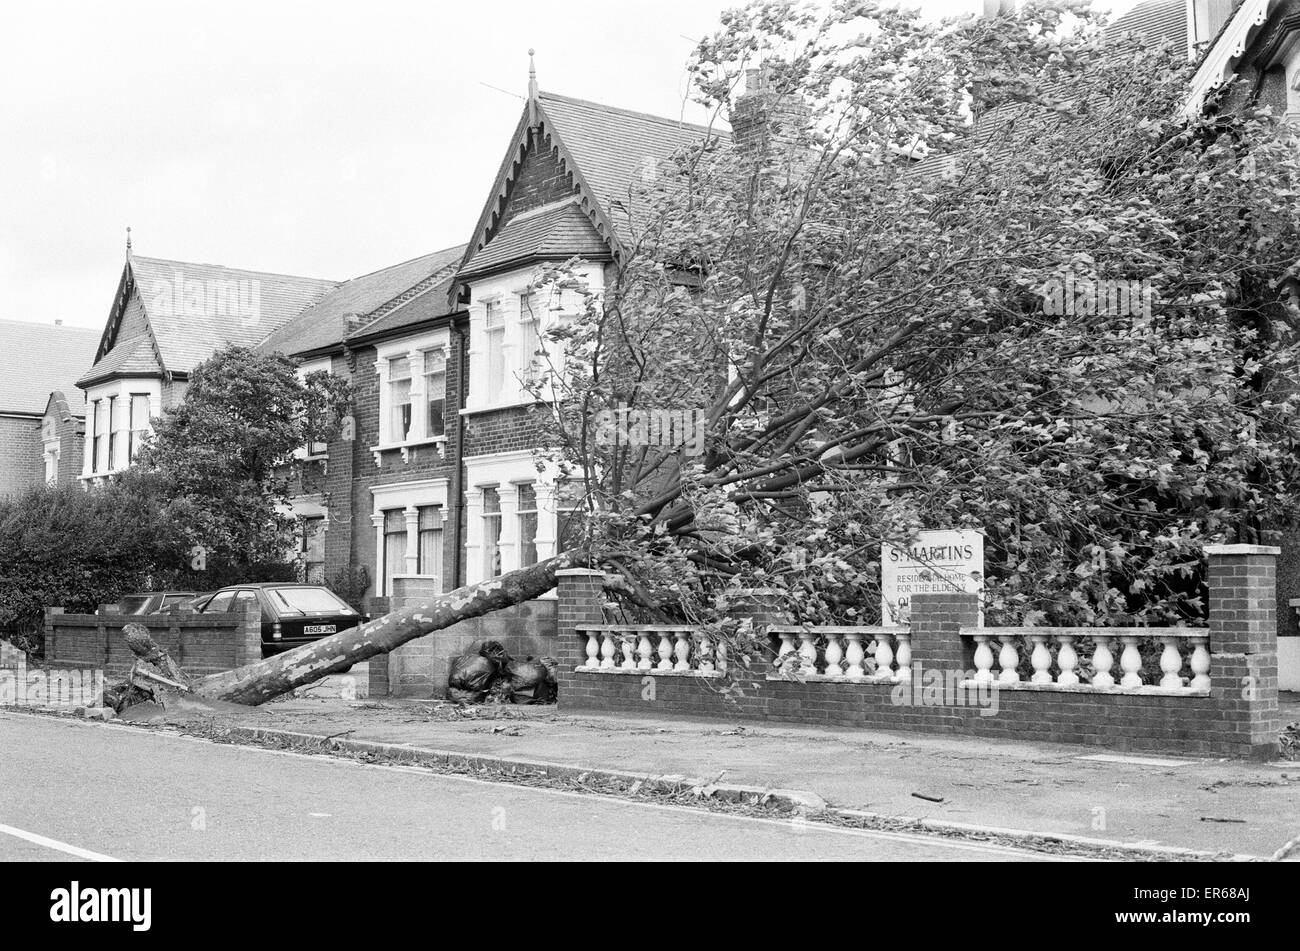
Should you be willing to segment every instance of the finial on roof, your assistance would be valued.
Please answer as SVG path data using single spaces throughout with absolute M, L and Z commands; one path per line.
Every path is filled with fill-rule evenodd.
M 131 227 L 127 225 L 126 231 L 127 235 L 126 244 L 126 252 L 128 259 L 131 255 L 132 249 L 131 231 Z
M 538 96 L 538 87 L 534 57 L 536 51 L 531 47 L 528 51 L 530 61 L 529 66 L 528 99 L 530 127 L 535 127 L 537 123 L 537 115 L 536 104 Z

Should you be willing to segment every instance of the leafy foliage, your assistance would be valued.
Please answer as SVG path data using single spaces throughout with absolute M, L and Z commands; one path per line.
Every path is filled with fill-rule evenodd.
M 180 570 L 188 556 L 188 546 L 169 518 L 166 501 L 156 480 L 131 471 L 99 491 L 88 492 L 78 487 L 37 487 L 0 500 L 0 627 L 22 646 L 39 652 L 45 606 L 62 606 L 72 612 L 93 612 L 100 603 L 113 602 L 131 591 L 149 590 L 154 582 Z
M 1297 356 L 1300 154 L 1294 135 L 1265 112 L 1184 118 L 1187 70 L 1181 51 L 1107 39 L 1080 6 L 1029 6 L 1012 15 L 932 24 L 887 4 L 839 1 L 829 10 L 773 0 L 726 13 L 722 30 L 699 45 L 691 69 L 696 99 L 720 115 L 751 107 L 739 100 L 741 76 L 761 65 L 760 127 L 681 153 L 672 167 L 633 187 L 625 204 L 634 238 L 602 296 L 593 295 L 567 266 L 539 276 L 574 315 L 552 335 L 570 354 L 538 393 L 553 402 L 556 457 L 585 489 L 587 543 L 625 571 L 629 595 L 653 614 L 717 620 L 740 589 L 773 588 L 797 617 L 820 622 L 878 620 L 880 547 L 924 528 L 970 527 L 986 532 L 987 615 L 992 622 L 1099 623 L 1202 618 L 1200 567 L 1205 542 L 1262 540 L 1297 512 L 1297 397 L 1290 383 Z M 621 410 L 699 410 L 708 422 L 705 452 L 600 439 L 601 415 Z M 1102 290 L 1061 307 L 1047 291 L 1054 283 Z M 1126 306 L 1105 288 L 1137 287 Z
M 183 400 L 165 412 L 140 457 L 140 467 L 158 476 L 170 498 L 169 510 L 195 552 L 190 561 L 192 583 L 211 589 L 232 583 L 294 579 L 294 567 L 284 560 L 293 543 L 295 521 L 288 508 L 298 465 L 293 453 L 311 441 L 327 441 L 336 430 L 347 406 L 349 394 L 347 382 L 322 371 L 300 380 L 291 358 L 228 345 L 193 370 Z

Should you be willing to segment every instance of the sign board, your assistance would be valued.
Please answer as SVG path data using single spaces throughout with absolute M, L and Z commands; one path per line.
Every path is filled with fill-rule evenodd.
M 882 546 L 881 578 L 882 586 L 882 624 L 906 624 L 910 615 L 911 598 L 914 594 L 961 591 L 977 593 L 982 590 L 984 577 L 983 534 L 973 530 L 920 531 L 905 548 L 885 542 Z

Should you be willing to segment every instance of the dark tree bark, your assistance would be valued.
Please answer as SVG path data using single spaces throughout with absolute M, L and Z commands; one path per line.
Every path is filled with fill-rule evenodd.
M 513 571 L 494 579 L 439 595 L 421 604 L 393 612 L 368 623 L 250 665 L 205 677 L 191 683 L 194 694 L 200 697 L 254 706 L 395 648 L 408 641 L 472 618 L 535 598 L 556 586 L 556 571 L 571 565 L 578 559 L 571 552 L 529 567 Z

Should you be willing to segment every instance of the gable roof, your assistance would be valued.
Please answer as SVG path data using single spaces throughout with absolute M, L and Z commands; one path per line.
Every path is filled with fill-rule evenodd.
M 477 254 L 502 236 L 495 233 L 508 204 L 511 188 L 531 145 L 556 151 L 562 168 L 573 177 L 576 208 L 585 217 L 598 238 L 605 243 L 608 253 L 618 254 L 621 244 L 630 239 L 629 226 L 638 211 L 630 186 L 642 176 L 643 171 L 671 159 L 680 149 L 707 141 L 730 140 L 729 131 L 655 116 L 539 91 L 524 110 L 466 251 L 461 268 L 470 266 Z M 591 241 L 590 232 L 569 232 L 586 247 Z M 527 247 L 532 238 L 515 231 L 511 238 Z M 572 213 L 565 211 L 564 229 L 572 229 Z
M 506 264 L 521 264 L 568 258 L 577 255 L 590 259 L 610 258 L 610 248 L 580 206 L 576 198 L 543 206 L 512 217 L 484 248 L 480 249 L 461 269 L 461 277 L 483 274 Z
M 356 328 L 356 318 L 368 318 L 372 321 L 401 307 L 403 303 L 424 294 L 435 287 L 443 288 L 445 297 L 446 285 L 463 256 L 465 245 L 459 245 L 400 263 L 342 283 L 261 340 L 257 349 L 297 355 L 338 345 Z
M 93 329 L 5 320 L 0 320 L 0 413 L 42 415 L 48 406 L 51 392 L 77 393 L 76 379 L 93 359 L 100 332 Z
M 333 281 L 133 256 L 129 262 L 164 369 L 172 373 L 186 373 L 224 345 L 252 346 L 339 285 Z M 250 304 L 247 315 L 237 308 L 222 308 L 209 299 L 201 313 L 186 313 L 184 291 L 177 295 L 177 282 L 202 284 L 207 294 L 210 288 L 224 287 L 243 294 L 242 303 Z

